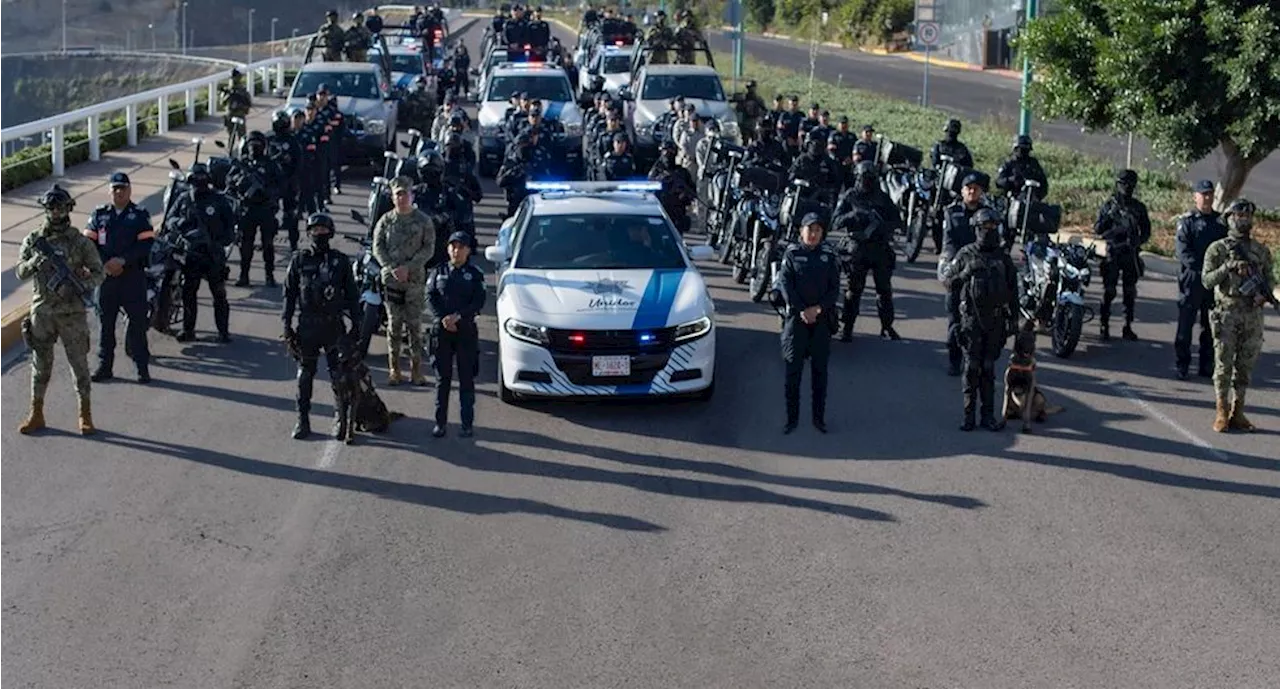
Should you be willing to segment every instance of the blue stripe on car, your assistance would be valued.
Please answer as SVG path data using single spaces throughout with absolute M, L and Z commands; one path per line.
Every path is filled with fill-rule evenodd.
M 645 289 L 632 324 L 632 330 L 645 330 L 667 327 L 668 320 L 682 281 L 687 269 L 659 269 L 653 271 Z M 649 384 L 630 384 L 617 386 L 615 394 L 624 395 L 652 394 L 659 372 Z
M 544 116 L 549 120 L 558 120 L 559 117 L 566 104 L 565 102 L 551 102 L 545 107 Z

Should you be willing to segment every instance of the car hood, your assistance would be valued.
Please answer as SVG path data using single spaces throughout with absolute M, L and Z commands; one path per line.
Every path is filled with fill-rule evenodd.
M 548 120 L 557 121 L 565 125 L 582 124 L 582 115 L 577 105 L 571 101 L 561 102 L 543 102 L 543 115 Z M 481 127 L 495 126 L 501 124 L 507 109 L 508 105 L 505 101 L 484 102 L 478 113 L 478 122 Z
M 709 117 L 721 120 L 736 120 L 732 115 L 732 111 L 728 103 L 724 101 L 685 98 L 685 103 L 694 105 L 698 114 L 704 119 Z M 636 101 L 635 121 L 639 123 L 653 122 L 671 107 L 667 100 L 648 100 L 646 101 Z
M 337 97 L 339 109 L 343 114 L 355 114 L 363 119 L 367 118 L 382 119 L 385 114 L 383 105 L 384 101 L 380 99 L 373 99 L 346 97 Z M 306 107 L 306 98 L 292 98 L 288 101 L 290 106 Z
M 614 73 L 604 75 L 604 90 L 616 96 L 620 87 L 627 86 L 630 82 L 630 73 Z
M 564 328 L 607 329 L 636 329 L 665 327 L 693 321 L 712 314 L 706 288 L 698 271 L 684 268 L 656 270 L 594 270 L 508 271 L 502 278 L 502 288 L 514 308 L 506 315 L 541 326 Z

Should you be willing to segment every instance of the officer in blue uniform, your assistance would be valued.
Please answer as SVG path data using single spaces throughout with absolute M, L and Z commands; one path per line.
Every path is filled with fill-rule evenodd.
M 825 232 L 819 213 L 808 213 L 801 221 L 801 243 L 790 245 L 784 255 L 774 297 L 785 303 L 781 339 L 783 359 L 786 363 L 786 381 L 785 385 L 786 419 L 783 434 L 790 434 L 798 426 L 800 385 L 805 358 L 811 359 L 812 407 L 813 425 L 821 432 L 827 432 L 825 415 L 830 347 L 836 315 L 836 304 L 840 288 L 840 273 L 838 256 L 823 240 Z
M 1176 233 L 1176 253 L 1180 266 L 1178 281 L 1178 323 L 1174 343 L 1175 363 L 1178 379 L 1186 380 L 1191 361 L 1191 346 L 1193 329 L 1196 323 L 1200 324 L 1198 375 L 1208 378 L 1213 374 L 1214 349 L 1209 317 L 1215 302 L 1213 291 L 1205 289 L 1201 277 L 1205 255 L 1210 244 L 1227 237 L 1228 231 L 1219 214 L 1213 208 L 1215 189 L 1212 180 L 1201 180 L 1193 187 L 1195 208 L 1178 218 Z
M 475 319 L 485 304 L 486 291 L 483 273 L 469 261 L 473 239 L 467 232 L 458 231 L 449 236 L 448 248 L 449 262 L 436 266 L 427 280 L 427 296 L 435 318 L 431 331 L 431 342 L 437 377 L 435 404 L 435 426 L 432 433 L 438 439 L 446 434 L 448 403 L 455 360 L 457 365 L 461 411 L 461 437 L 471 437 L 473 431 L 475 396 L 475 377 L 478 372 L 478 349 L 479 337 Z
M 148 314 L 146 269 L 149 263 L 154 234 L 151 217 L 148 211 L 131 201 L 131 181 L 124 172 L 116 172 L 110 177 L 111 203 L 98 206 L 90 216 L 82 233 L 96 243 L 107 276 L 100 288 L 98 297 L 100 321 L 98 367 L 91 377 L 93 383 L 112 379 L 117 316 L 122 309 L 127 316 L 126 349 L 136 363 L 138 383 L 149 383 Z

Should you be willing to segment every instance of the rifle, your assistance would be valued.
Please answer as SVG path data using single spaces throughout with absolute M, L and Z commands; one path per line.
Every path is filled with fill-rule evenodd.
M 47 279 L 46 286 L 52 291 L 58 292 L 65 286 L 69 286 L 82 301 L 87 308 L 96 308 L 96 302 L 94 298 L 94 290 L 83 282 L 79 278 L 70 268 L 64 259 L 51 244 L 46 237 L 40 236 L 35 239 L 33 246 L 46 260 L 52 271 L 52 275 Z
M 1267 276 L 1260 266 L 1250 260 L 1244 252 L 1241 242 L 1232 242 L 1231 251 L 1233 258 L 1248 263 L 1248 272 L 1242 281 L 1239 290 L 1241 296 L 1250 299 L 1255 299 L 1259 296 L 1263 297 L 1265 302 L 1272 305 L 1276 310 L 1280 312 L 1280 300 L 1275 296 L 1273 288 Z

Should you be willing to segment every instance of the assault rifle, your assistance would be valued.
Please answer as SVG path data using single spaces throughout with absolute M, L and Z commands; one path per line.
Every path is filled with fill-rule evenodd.
M 58 292 L 64 287 L 70 287 L 88 308 L 96 307 L 93 289 L 80 280 L 67 264 L 63 256 L 59 254 L 46 237 L 40 236 L 35 239 L 33 247 L 46 259 L 45 266 L 49 267 L 51 274 L 46 282 L 46 286 L 52 291 Z
M 1279 312 L 1280 310 L 1280 300 L 1275 295 L 1267 275 L 1262 268 L 1248 258 L 1240 242 L 1233 242 L 1231 248 L 1233 258 L 1246 262 L 1248 266 L 1248 273 L 1244 277 L 1239 289 L 1240 295 L 1245 298 L 1254 299 L 1260 295 Z

